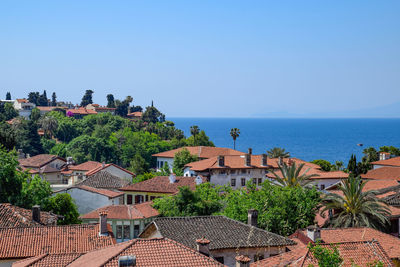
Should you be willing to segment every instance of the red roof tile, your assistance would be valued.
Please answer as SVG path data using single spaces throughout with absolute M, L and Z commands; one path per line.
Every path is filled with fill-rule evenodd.
M 129 113 L 126 115 L 129 117 L 135 117 L 139 118 L 142 117 L 143 113 L 138 111 L 139 112 L 135 112 Z
M 155 239 L 137 239 L 118 244 L 110 247 L 90 252 L 80 257 L 71 263 L 70 267 L 93 266 L 106 266 L 104 267 L 118 266 L 118 258 L 121 256 L 136 255 L 136 266 L 150 267 L 167 266 L 191 266 L 195 267 L 200 266 L 223 266 L 223 265 L 209 257 L 206 256 L 181 244 L 167 238 L 157 238 Z
M 400 181 L 400 168 L 390 167 L 379 167 L 381 168 L 371 170 L 366 173 L 367 174 L 362 174 L 361 177 L 365 179 L 389 180 L 391 179 Z
M 0 259 L 17 258 L 23 258 L 37 256 L 46 253 L 58 254 L 61 253 L 81 253 L 111 245 L 116 243 L 112 236 L 99 236 L 99 224 L 82 224 L 80 225 L 50 226 L 10 228 L 0 228 Z
M 57 215 L 47 212 L 40 212 L 40 219 L 41 223 L 36 222 L 32 220 L 32 210 L 22 208 L 12 205 L 8 203 L 0 203 L 0 228 L 9 227 L 25 227 L 45 225 L 52 225 L 56 224 L 58 217 Z
M 95 161 L 88 161 L 83 163 L 82 163 L 78 165 L 72 165 L 68 166 L 69 171 L 70 170 L 87 171 L 97 168 L 103 165 L 102 164 L 102 163 Z
M 56 159 L 59 159 L 65 162 L 67 161 L 63 158 L 57 156 L 57 155 L 44 154 L 41 154 L 28 158 L 19 159 L 19 164 L 24 167 L 28 168 L 29 167 L 35 168 L 39 168 L 51 162 Z
M 68 108 L 67 113 L 70 112 L 77 115 L 82 115 L 97 114 L 97 112 L 96 111 L 91 109 L 87 109 L 83 107 L 77 107 L 79 108 L 69 109 Z
M 400 167 L 400 157 L 395 157 L 385 160 L 381 160 L 373 162 L 370 163 L 373 165 L 380 165 L 387 166 Z
M 201 146 L 194 146 L 192 147 L 184 147 L 172 150 L 154 154 L 151 156 L 157 157 L 174 158 L 175 154 L 185 148 L 186 149 L 193 155 L 195 155 L 202 159 L 215 157 L 221 155 L 244 155 L 245 153 L 235 150 L 228 148 L 217 147 Z
M 108 197 L 111 198 L 119 197 L 120 196 L 124 194 L 121 192 L 112 191 L 112 190 L 96 188 L 84 185 L 77 185 L 79 186 L 69 187 L 72 188 L 77 188 L 91 192 L 103 195 Z
M 11 266 L 16 267 L 45 267 L 56 266 L 60 267 L 62 266 L 66 266 L 73 261 L 82 255 L 84 253 L 76 253 L 54 254 L 50 254 L 46 253 L 38 256 L 27 258 L 16 262 Z
M 120 169 L 121 170 L 131 175 L 135 175 L 135 174 L 126 169 L 123 168 L 115 164 L 111 163 L 103 165 L 101 165 L 97 167 L 86 172 L 86 176 L 89 176 L 94 174 L 102 170 L 106 169 L 111 166 L 113 166 Z
M 118 219 L 127 220 L 142 219 L 154 217 L 159 215 L 158 211 L 151 206 L 153 202 L 144 202 L 144 203 L 133 205 L 113 205 L 107 206 L 100 208 L 81 216 L 80 218 L 85 219 L 99 219 L 99 212 L 107 212 L 107 219 Z
M 168 176 L 158 176 L 151 179 L 147 180 L 120 188 L 121 191 L 125 191 L 148 192 L 153 192 L 170 194 L 174 194 L 178 192 L 180 187 L 185 186 L 189 186 L 190 190 L 195 190 L 196 185 L 195 181 L 196 177 L 181 177 L 177 176 L 175 183 L 170 183 L 170 180 Z M 205 178 L 203 178 L 203 182 L 207 182 Z

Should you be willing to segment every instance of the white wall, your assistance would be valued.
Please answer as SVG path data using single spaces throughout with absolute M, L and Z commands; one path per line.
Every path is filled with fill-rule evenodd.
M 110 166 L 104 169 L 103 169 L 111 174 L 126 180 L 130 182 L 132 182 L 132 175 L 123 170 L 112 165 L 110 165 Z
M 258 183 L 258 178 L 262 178 L 262 182 L 265 181 L 266 177 L 265 178 L 266 170 L 264 169 L 243 169 L 245 173 L 242 172 L 242 170 L 229 170 L 224 172 L 226 173 L 222 173 L 223 170 L 213 170 L 211 173 L 210 179 L 210 183 L 212 183 L 218 185 L 228 185 L 235 189 L 241 188 L 243 187 L 241 181 L 242 178 L 244 178 L 246 183 L 253 180 L 253 178 L 257 178 L 257 185 Z M 236 180 L 236 184 L 235 186 L 231 186 L 231 182 L 232 178 Z
M 172 171 L 173 164 L 174 160 L 173 158 L 157 157 L 156 169 L 159 171 L 161 170 L 164 165 L 165 162 L 167 162 L 170 168 L 170 171 Z
M 341 181 L 341 179 L 312 179 L 314 183 L 320 191 L 327 187 L 337 183 Z M 324 185 L 324 188 L 321 188 L 321 185 Z
M 63 193 L 65 192 L 71 195 L 75 202 L 78 208 L 78 212 L 81 214 L 85 214 L 101 207 L 111 205 L 115 205 L 120 204 L 119 202 L 120 198 L 119 197 L 112 199 L 110 199 L 106 196 L 77 188 L 71 188 L 57 193 Z

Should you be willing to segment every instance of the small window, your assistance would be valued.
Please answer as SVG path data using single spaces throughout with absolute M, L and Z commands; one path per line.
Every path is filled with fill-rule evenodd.
M 257 178 L 253 178 L 252 180 L 253 184 L 255 184 L 256 186 L 257 182 Z
M 231 179 L 231 185 L 232 187 L 236 186 L 236 179 Z
M 262 183 L 262 178 L 258 178 L 258 185 L 261 185 Z
M 254 262 L 264 259 L 264 255 L 260 254 L 255 254 L 254 257 Z
M 221 174 L 223 175 L 227 173 L 226 172 L 225 170 L 221 170 L 220 173 Z
M 123 238 L 126 239 L 130 239 L 130 226 L 128 225 L 124 225 L 123 230 L 124 234 L 123 232 Z
M 224 257 L 215 257 L 215 260 L 221 263 L 222 264 L 224 264 Z
M 116 238 L 118 239 L 122 239 L 122 225 L 117 225 L 116 228 Z
M 241 178 L 241 186 L 245 186 L 246 184 L 246 179 L 245 178 Z
M 132 203 L 133 199 L 132 195 L 127 195 L 127 204 L 129 205 L 130 204 L 134 204 Z
M 323 184 L 321 184 L 320 187 L 321 190 L 324 190 L 325 189 L 325 185 Z
M 139 234 L 139 225 L 134 225 L 134 237 L 136 238 Z
M 246 174 L 246 170 L 244 169 L 242 169 L 241 172 L 242 174 Z

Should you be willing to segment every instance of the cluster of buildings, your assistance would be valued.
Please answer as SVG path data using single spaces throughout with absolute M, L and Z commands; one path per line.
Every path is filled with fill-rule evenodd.
M 55 194 L 68 193 L 75 200 L 83 224 L 62 226 L 55 223 L 62 218 L 55 214 L 40 211 L 40 206 L 27 210 L 6 203 L 0 204 L 0 266 L 196 266 L 238 266 L 242 267 L 269 266 L 317 266 L 317 262 L 307 245 L 320 241 L 323 247 L 336 246 L 344 261 L 342 266 L 365 266 L 374 262 L 380 262 L 385 266 L 400 266 L 400 240 L 399 236 L 400 216 L 400 158 L 393 158 L 386 154 L 381 156 L 381 160 L 373 163 L 374 169 L 361 177 L 367 181 L 364 190 L 375 189 L 378 196 L 386 200 L 392 213 L 390 234 L 366 227 L 334 229 L 322 228 L 329 216 L 316 214 L 316 225 L 297 231 L 288 238 L 257 228 L 258 214 L 257 210 L 248 210 L 248 223 L 239 222 L 223 216 L 160 217 L 158 211 L 152 207 L 152 199 L 176 194 L 181 186 L 187 186 L 193 190 L 200 184 L 207 182 L 220 185 L 228 185 L 235 189 L 244 187 L 250 181 L 257 185 L 273 178 L 271 171 L 278 172 L 281 164 L 304 164 L 304 171 L 308 170 L 307 174 L 317 174 L 311 179 L 322 192 L 338 192 L 338 186 L 343 179 L 347 179 L 347 173 L 341 171 L 325 172 L 317 165 L 295 158 L 270 158 L 265 155 L 254 155 L 250 148 L 247 153 L 225 148 L 196 146 L 187 148 L 191 154 L 198 156 L 199 160 L 185 165 L 184 176 L 158 176 L 132 185 L 133 173 L 115 164 L 90 161 L 76 165 L 71 157 L 66 159 L 53 155 L 21 156 L 19 162 L 22 169 L 49 181 Z M 157 159 L 157 169 L 161 169 L 167 164 L 172 168 L 174 156 L 181 148 L 152 155 Z

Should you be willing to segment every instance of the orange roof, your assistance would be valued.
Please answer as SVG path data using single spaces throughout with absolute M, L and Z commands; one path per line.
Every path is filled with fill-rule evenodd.
M 67 112 L 70 112 L 75 115 L 75 114 L 78 115 L 82 115 L 97 114 L 97 112 L 96 111 L 91 109 L 87 109 L 83 107 L 77 107 L 79 108 L 69 109 L 68 108 Z
M 56 156 L 58 155 L 44 154 L 40 154 L 29 158 L 27 158 L 19 159 L 19 164 L 24 167 L 28 168 L 29 167 L 39 168 L 51 162 L 56 159 L 59 159 L 65 162 L 67 161 L 63 158 Z
M 30 102 L 26 99 L 17 99 L 15 100 L 19 103 L 27 103 Z
M 378 190 L 379 190 L 400 185 L 400 183 L 395 180 L 366 180 L 366 183 L 363 189 L 363 191 Z M 338 189 L 338 183 L 327 188 L 325 189 L 330 192 L 335 193 L 339 192 Z
M 82 255 L 84 253 L 75 253 L 55 254 L 51 254 L 45 253 L 47 254 L 42 254 L 38 256 L 27 258 L 13 263 L 12 267 L 30 267 L 34 266 L 38 267 L 57 266 L 61 267 L 62 266 L 66 266 L 71 262 Z
M 36 256 L 46 253 L 73 253 L 71 252 L 81 253 L 111 245 L 115 243 L 114 239 L 111 235 L 107 236 L 99 236 L 99 224 L 82 224 L 80 225 L 50 226 L 27 227 L 7 228 L 0 228 L 0 259 L 21 258 Z
M 24 227 L 46 225 L 55 225 L 57 221 L 58 217 L 57 215 L 47 212 L 40 211 L 40 223 L 32 220 L 32 210 L 26 209 L 16 206 L 12 205 L 9 203 L 0 203 L 0 228 L 5 227 Z
M 380 165 L 389 166 L 400 167 L 400 157 L 393 157 L 395 158 L 391 158 L 386 160 L 381 160 L 373 162 L 370 163 L 373 165 Z
M 87 177 L 88 176 L 92 175 L 111 166 L 113 166 L 131 175 L 135 175 L 134 173 L 115 164 L 111 163 L 107 164 L 106 163 L 103 167 L 103 164 L 93 169 L 92 169 L 85 173 Z
M 67 109 L 67 107 L 57 106 L 37 106 L 37 108 L 41 111 L 51 111 L 55 109 Z
M 170 180 L 168 176 L 158 176 L 151 179 L 147 180 L 120 188 L 121 191 L 125 191 L 148 192 L 153 192 L 170 194 L 174 194 L 178 192 L 180 187 L 185 186 L 189 186 L 190 190 L 195 190 L 196 185 L 195 181 L 196 177 L 181 177 L 177 176 L 175 183 L 170 183 Z M 203 182 L 207 182 L 205 178 L 203 178 Z
M 356 242 L 363 241 L 377 240 L 388 254 L 390 258 L 400 258 L 400 239 L 389 234 L 384 233 L 374 229 L 365 227 L 359 228 L 339 228 L 335 229 L 331 228 L 321 228 L 321 240 L 326 243 Z M 307 236 L 306 230 L 297 231 L 306 236 Z
M 128 113 L 127 116 L 130 117 L 142 117 L 143 113 L 138 111 L 136 112 Z
M 99 213 L 103 211 L 107 211 L 107 218 L 112 219 L 130 220 L 141 219 L 149 218 L 154 217 L 159 215 L 158 211 L 151 206 L 153 202 L 144 202 L 144 203 L 133 205 L 112 205 L 99 208 L 84 215 L 79 218 L 84 219 L 99 219 Z
M 95 188 L 89 186 L 83 185 L 77 185 L 79 186 L 71 187 L 69 188 L 77 188 L 91 192 L 99 194 L 106 196 L 110 198 L 114 198 L 123 195 L 123 193 L 121 192 L 111 191 L 113 190 Z
M 399 180 L 400 182 L 400 168 L 388 167 L 379 167 L 381 168 L 371 170 L 366 173 L 367 174 L 362 174 L 361 177 L 365 179 L 382 179 L 389 180 L 387 179 Z
M 159 153 L 151 155 L 157 157 L 174 158 L 175 154 L 185 148 L 193 155 L 195 155 L 202 159 L 210 158 L 215 157 L 221 155 L 244 155 L 245 153 L 235 150 L 228 148 L 217 147 L 203 146 L 195 146 L 191 147 L 183 147 L 176 149 Z
M 213 259 L 168 238 L 156 238 L 152 239 L 135 239 L 102 249 L 89 252 L 78 258 L 69 265 L 70 267 L 93 266 L 113 266 L 118 267 L 118 260 L 120 256 L 135 255 L 136 257 L 136 266 L 146 266 L 150 267 L 167 266 L 191 266 L 195 267 L 199 266 L 224 266 Z
M 305 173 L 307 171 L 306 175 L 319 175 L 317 176 L 309 178 L 311 179 L 347 179 L 349 174 L 342 171 L 332 171 L 328 172 L 317 169 L 311 168 L 307 165 L 303 167 L 302 172 L 303 173 Z M 267 176 L 267 177 L 271 178 L 275 178 L 275 177 L 272 173 L 268 173 Z M 279 171 L 275 171 L 275 173 L 279 176 L 281 176 L 281 172 Z
M 72 170 L 87 171 L 97 168 L 103 165 L 102 164 L 102 163 L 95 161 L 88 161 L 83 163 L 82 163 L 78 165 L 72 165 L 68 166 L 68 169 Z

